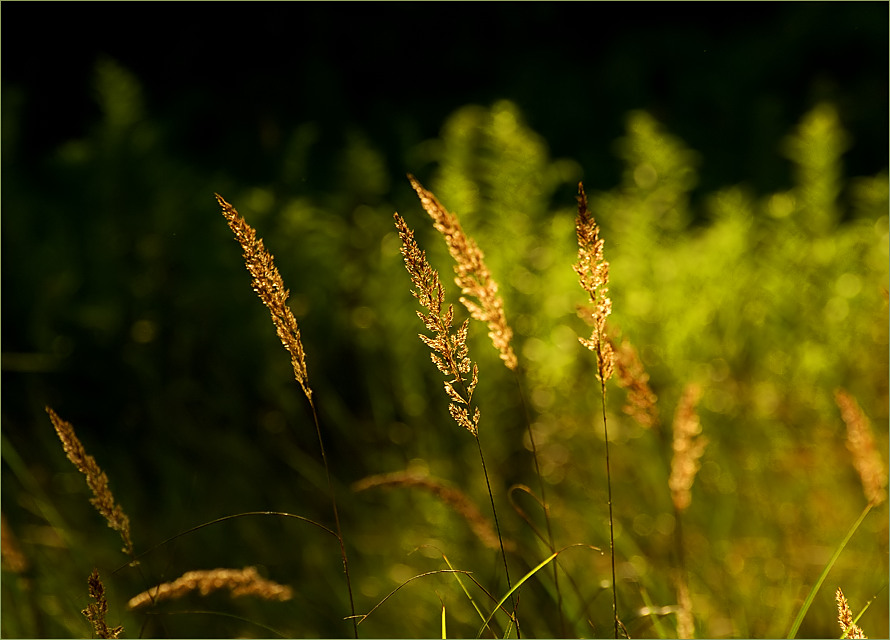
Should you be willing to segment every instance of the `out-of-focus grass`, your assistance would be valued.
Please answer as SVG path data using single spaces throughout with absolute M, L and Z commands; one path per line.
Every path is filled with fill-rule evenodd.
M 444 278 L 451 271 L 446 251 L 401 176 L 392 175 L 385 157 L 359 134 L 347 136 L 330 193 L 270 184 L 242 185 L 183 166 L 166 151 L 163 126 L 145 116 L 136 80 L 109 63 L 97 77 L 106 117 L 86 138 L 60 148 L 51 162 L 52 190 L 5 180 L 4 250 L 6 309 L 4 320 L 3 513 L 27 566 L 3 569 L 3 636 L 86 636 L 87 576 L 98 566 L 109 594 L 109 621 L 134 636 L 268 635 L 264 627 L 195 611 L 216 609 L 297 636 L 341 636 L 351 634 L 337 542 L 311 526 L 272 517 L 246 517 L 202 529 L 152 551 L 135 569 L 126 567 L 115 535 L 90 508 L 83 478 L 68 464 L 42 408 L 50 403 L 71 422 L 109 477 L 116 497 L 130 516 L 137 553 L 199 523 L 242 511 L 277 510 L 326 521 L 330 509 L 312 423 L 285 356 L 255 295 L 211 195 L 216 190 L 237 206 L 264 238 L 290 290 L 331 460 L 359 612 L 366 613 L 390 591 L 414 575 L 446 567 L 442 554 L 501 598 L 499 557 L 475 539 L 466 523 L 427 493 L 410 490 L 351 492 L 352 483 L 368 475 L 412 468 L 452 483 L 484 507 L 488 501 L 473 442 L 451 424 L 438 375 L 424 351 L 391 219 L 397 209 Z M 623 413 L 624 391 L 608 386 L 620 615 L 634 637 L 674 633 L 673 539 L 678 526 L 668 492 L 670 422 L 684 385 L 702 384 L 701 421 L 709 443 L 682 523 L 696 632 L 709 637 L 785 635 L 809 588 L 865 504 L 833 395 L 839 386 L 851 392 L 870 418 L 886 460 L 887 389 L 888 181 L 886 173 L 845 179 L 841 162 L 846 141 L 834 107 L 822 104 L 803 116 L 783 147 L 796 172 L 791 189 L 759 195 L 739 184 L 710 195 L 698 209 L 689 204 L 698 169 L 706 163 L 644 111 L 631 113 L 616 152 L 626 168 L 620 185 L 590 197 L 611 265 L 612 333 L 636 345 L 659 399 L 660 431 L 644 429 Z M 528 128 L 515 104 L 461 108 L 445 122 L 440 139 L 412 151 L 416 172 L 480 245 L 505 298 L 559 546 L 580 543 L 609 548 L 602 437 L 594 363 L 575 337 L 587 333 L 574 308 L 585 300 L 574 275 L 574 188 L 584 172 L 574 160 L 549 158 L 545 141 Z M 520 576 L 550 555 L 506 502 L 510 484 L 536 485 L 517 387 L 479 326 L 472 327 L 469 348 L 480 369 L 481 430 L 505 535 L 518 545 L 511 560 Z M 870 514 L 842 554 L 799 631 L 805 637 L 836 637 L 835 586 L 858 607 L 877 596 L 858 624 L 875 638 L 890 634 L 886 599 L 888 535 L 885 504 Z M 365 637 L 439 634 L 444 603 L 449 635 L 474 635 L 482 622 L 453 575 L 437 573 L 406 585 L 358 627 Z M 296 591 L 288 604 L 195 599 L 139 616 L 124 610 L 129 596 L 193 569 L 250 566 Z M 609 557 L 579 546 L 559 555 L 566 620 L 573 635 L 610 634 Z M 528 637 L 555 635 L 559 618 L 549 571 L 542 571 L 524 586 L 519 614 Z M 286 168 L 297 172 L 316 151 L 310 130 L 295 129 Z M 540 525 L 540 513 L 530 500 L 521 504 Z M 659 611 L 658 626 L 642 607 Z M 493 605 L 475 590 L 484 611 Z

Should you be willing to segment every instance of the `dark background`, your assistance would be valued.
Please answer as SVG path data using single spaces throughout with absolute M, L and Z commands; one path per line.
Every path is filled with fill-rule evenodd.
M 624 115 L 633 108 L 646 108 L 707 159 L 700 187 L 705 190 L 746 179 L 761 189 L 774 189 L 788 180 L 775 153 L 775 142 L 808 107 L 821 99 L 835 100 L 857 146 L 847 159 L 851 174 L 859 175 L 886 159 L 887 121 L 887 7 L 882 3 L 800 3 L 379 3 L 295 3 L 253 6 L 239 3 L 181 5 L 123 4 L 92 5 L 56 3 L 39 8 L 23 3 L 7 4 L 3 72 L 4 85 L 25 91 L 19 161 L 31 167 L 64 140 L 84 135 L 99 115 L 89 89 L 95 59 L 107 54 L 135 73 L 143 83 L 150 114 L 169 123 L 174 144 L 193 161 L 227 170 L 246 180 L 262 181 L 275 171 L 276 130 L 307 120 L 320 122 L 331 141 L 351 122 L 363 127 L 382 147 L 395 151 L 407 138 L 433 137 L 446 116 L 459 106 L 508 98 L 519 104 L 531 126 L 548 141 L 555 157 L 567 155 L 582 161 L 590 187 L 608 188 L 615 182 L 617 169 L 604 152 L 621 131 Z

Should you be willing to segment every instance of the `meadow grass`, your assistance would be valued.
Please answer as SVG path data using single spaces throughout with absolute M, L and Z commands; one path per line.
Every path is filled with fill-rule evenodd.
M 857 476 L 866 504 L 862 513 L 837 527 L 813 530 L 812 541 L 789 534 L 778 548 L 738 522 L 741 497 L 762 485 L 741 486 L 756 473 L 776 471 L 756 464 L 758 428 L 746 441 L 726 431 L 731 416 L 747 412 L 753 425 L 769 397 L 772 411 L 788 416 L 814 415 L 812 408 L 765 385 L 755 394 L 746 375 L 730 376 L 724 355 L 693 367 L 678 344 L 653 345 L 650 325 L 621 314 L 622 305 L 645 309 L 663 323 L 681 323 L 680 308 L 695 306 L 678 291 L 667 292 L 660 311 L 643 290 L 631 295 L 629 279 L 675 284 L 666 271 L 689 269 L 688 279 L 704 278 L 701 263 L 672 263 L 652 248 L 657 225 L 668 234 L 681 198 L 683 153 L 669 153 L 672 142 L 643 114 L 631 116 L 634 139 L 622 146 L 631 166 L 624 190 L 590 199 L 579 183 L 574 221 L 577 258 L 572 270 L 588 302 L 577 313 L 589 326 L 589 337 L 570 336 L 594 355 L 587 364 L 576 354 L 563 374 L 569 389 L 555 390 L 548 372 L 552 364 L 530 329 L 546 330 L 548 339 L 567 337 L 551 327 L 553 300 L 574 307 L 557 284 L 573 278 L 564 254 L 523 253 L 546 274 L 554 267 L 553 291 L 539 290 L 541 307 L 530 309 L 503 296 L 505 280 L 528 286 L 532 273 L 502 257 L 492 264 L 455 214 L 412 175 L 407 180 L 450 255 L 465 314 L 454 307 L 432 262 L 436 249 L 422 245 L 402 215 L 394 213 L 395 237 L 382 245 L 392 253 L 397 245 L 410 281 L 390 280 L 393 330 L 378 328 L 386 341 L 399 341 L 398 353 L 414 356 L 379 368 L 378 386 L 392 385 L 404 404 L 393 405 L 390 428 L 407 424 L 413 437 L 392 436 L 405 447 L 424 440 L 434 452 L 375 458 L 344 469 L 344 455 L 333 456 L 323 424 L 339 422 L 335 397 L 327 414 L 319 409 L 333 387 L 310 388 L 308 369 L 335 371 L 343 364 L 315 363 L 308 355 L 289 295 L 271 253 L 236 208 L 217 194 L 223 216 L 241 249 L 251 286 L 267 310 L 305 400 L 319 455 L 293 454 L 295 476 L 309 479 L 291 494 L 300 513 L 240 510 L 199 524 L 179 523 L 179 533 L 142 551 L 131 540 L 130 520 L 111 493 L 110 480 L 64 419 L 45 409 L 70 461 L 87 482 L 93 506 L 124 543 L 124 561 L 103 576 L 112 588 L 144 585 L 111 601 L 97 568 L 89 574 L 85 618 L 96 637 L 174 632 L 177 617 L 217 616 L 232 624 L 232 634 L 251 635 L 251 625 L 283 636 L 321 627 L 355 635 L 413 635 L 419 628 L 445 637 L 640 636 L 679 637 L 796 634 L 814 617 L 834 621 L 823 585 L 830 575 L 856 576 L 840 559 L 847 553 L 860 562 L 874 549 L 856 540 L 856 532 L 887 533 L 866 518 L 886 502 L 887 475 L 879 441 L 854 394 L 836 385 L 834 430 L 822 452 L 845 440 L 847 453 L 827 461 L 833 472 Z M 310 548 L 305 530 L 284 539 L 306 555 L 280 554 L 306 568 L 322 566 L 339 551 L 340 571 L 306 571 L 285 581 L 266 576 L 267 568 L 230 561 L 224 548 L 214 570 L 195 566 L 170 574 L 169 564 L 189 563 L 174 550 L 207 531 L 247 521 L 262 528 L 297 519 L 326 537 Z M 720 247 L 706 257 L 727 262 L 752 224 L 738 193 L 723 193 L 717 203 Z M 758 611 L 749 599 L 741 612 L 730 605 L 751 566 L 774 583 L 799 581 L 806 594 L 785 586 L 783 603 L 769 601 L 780 588 L 766 590 Z M 17 576 L 21 607 L 30 590 L 28 552 L 4 518 L 3 555 L 6 575 Z M 805 142 L 831 128 L 831 111 L 822 109 L 810 115 L 786 147 L 802 165 L 810 165 Z M 831 585 L 843 637 L 865 637 L 857 616 L 838 585 Z M 823 325 L 856 295 L 852 270 L 835 278 L 835 295 L 820 320 Z M 433 383 L 415 362 L 426 359 L 402 345 L 418 334 L 434 367 L 446 378 Z M 756 350 L 739 356 L 738 367 L 756 367 L 746 357 L 759 354 L 777 372 L 794 370 L 792 360 Z M 794 451 L 773 464 L 814 463 L 783 434 L 767 442 Z M 807 518 L 785 501 L 777 507 L 777 529 Z M 713 307 L 706 320 L 731 336 L 736 321 Z M 733 300 L 736 287 L 753 292 L 754 275 L 742 272 L 740 283 L 712 289 Z M 484 329 L 498 359 L 480 356 L 473 323 Z M 647 235 L 654 269 L 633 254 Z M 29 474 L 5 445 L 4 458 L 24 480 Z M 635 237 L 622 257 L 612 258 L 611 248 L 624 246 L 622 230 Z M 797 201 L 801 207 L 818 207 L 824 189 Z M 632 219 L 612 219 L 608 237 L 598 224 L 617 211 Z M 822 180 L 813 166 L 798 177 L 802 184 Z M 332 450 L 342 450 L 344 436 L 360 436 L 336 429 Z M 792 246 L 789 264 L 802 265 L 804 249 Z M 878 594 L 858 587 L 855 602 L 872 601 Z M 745 313 L 766 314 L 753 293 Z M 762 236 L 751 241 L 767 254 L 777 250 Z M 329 626 L 302 625 L 317 610 Z M 765 206 L 781 213 L 788 202 L 774 196 Z M 428 396 L 421 410 L 412 410 L 408 396 Z M 410 290 L 420 307 L 412 316 L 404 301 Z M 646 211 L 659 213 L 642 225 L 631 220 Z M 487 254 L 505 253 L 488 235 Z M 435 474 L 417 462 L 423 456 L 435 462 Z M 443 415 L 461 429 L 442 430 Z M 45 510 L 63 531 L 65 518 Z M 795 372 L 803 388 L 810 370 Z M 547 232 L 568 230 L 558 219 Z M 749 402 L 741 410 L 733 407 L 737 397 Z M 798 221 L 796 239 L 809 231 Z M 420 320 L 423 334 L 406 322 Z M 673 415 L 669 430 L 660 415 Z M 772 514 L 765 498 L 762 517 Z M 584 396 L 572 404 L 566 394 Z M 865 245 L 863 234 L 850 245 Z

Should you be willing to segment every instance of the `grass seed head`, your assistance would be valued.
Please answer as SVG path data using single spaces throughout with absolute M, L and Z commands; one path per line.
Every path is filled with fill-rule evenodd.
M 574 271 L 578 274 L 581 287 L 588 293 L 592 307 L 589 312 L 589 320 L 594 327 L 589 339 L 578 338 L 582 344 L 597 355 L 597 375 L 603 383 L 612 375 L 614 367 L 614 356 L 611 344 L 607 339 L 606 320 L 611 313 L 611 301 L 608 296 L 609 264 L 604 258 L 603 248 L 604 242 L 599 236 L 599 228 L 589 211 L 586 194 L 581 183 L 579 183 L 578 212 L 576 219 L 576 232 L 578 244 L 578 261 L 574 266 Z
M 452 330 L 454 311 L 451 305 L 444 309 L 444 289 L 437 273 L 427 262 L 425 254 L 416 243 L 413 232 L 399 214 L 395 212 L 394 221 L 402 242 L 401 252 L 414 287 L 412 292 L 428 313 L 417 311 L 418 316 L 432 335 L 419 334 L 420 339 L 431 349 L 431 360 L 442 373 L 453 378 L 444 383 L 444 389 L 450 400 L 449 411 L 455 422 L 477 436 L 480 412 L 477 406 L 472 413 L 468 410 L 472 401 L 472 395 L 478 381 L 478 370 L 468 357 L 467 339 L 469 320 L 465 321 L 457 330 Z
M 224 569 L 202 570 L 187 572 L 175 581 L 160 584 L 145 591 L 130 599 L 128 609 L 138 609 L 158 601 L 179 599 L 193 592 L 197 592 L 204 596 L 216 591 L 227 589 L 232 597 L 255 596 L 263 599 L 283 601 L 290 600 L 293 594 L 291 587 L 262 578 L 254 567 L 247 567 L 243 569 Z
M 835 398 L 847 431 L 847 447 L 852 455 L 854 465 L 860 477 L 865 495 L 870 504 L 877 505 L 886 500 L 887 474 L 873 437 L 870 422 L 854 398 L 842 388 L 835 391 Z
M 88 580 L 89 592 L 90 597 L 96 602 L 91 602 L 81 613 L 92 623 L 95 633 L 98 638 L 118 638 L 123 630 L 123 626 L 112 627 L 108 627 L 106 620 L 107 610 L 108 606 L 105 594 L 105 588 L 101 580 L 97 569 L 94 568 Z
M 107 476 L 101 469 L 94 458 L 86 453 L 85 449 L 75 434 L 73 426 L 68 422 L 61 419 L 53 409 L 46 407 L 47 412 L 63 445 L 64 450 L 68 458 L 85 477 L 94 497 L 89 500 L 106 520 L 109 526 L 119 532 L 124 543 L 123 552 L 132 556 L 133 547 L 130 535 L 129 518 L 115 501 L 110 489 Z
M 842 631 L 844 638 L 867 638 L 862 629 L 854 623 L 852 612 L 841 588 L 838 588 L 836 592 L 836 599 L 838 610 L 838 621 Z
M 296 320 L 287 304 L 289 293 L 274 262 L 273 256 L 265 249 L 262 239 L 257 239 L 255 230 L 249 225 L 236 209 L 219 195 L 215 194 L 224 216 L 237 241 L 242 248 L 246 267 L 252 278 L 252 287 L 263 303 L 269 310 L 279 338 L 290 355 L 295 378 L 302 388 L 307 398 L 312 402 L 312 391 L 308 384 L 308 374 L 300 331 Z
M 435 229 L 444 237 L 450 253 L 455 263 L 454 269 L 456 274 L 455 283 L 461 288 L 462 296 L 459 300 L 467 309 L 473 318 L 487 324 L 490 338 L 505 366 L 512 370 L 517 368 L 518 362 L 511 344 L 513 333 L 506 320 L 502 298 L 498 294 L 498 288 L 485 263 L 483 253 L 474 240 L 465 234 L 457 216 L 447 211 L 432 193 L 424 188 L 410 173 L 408 178 L 419 197 L 423 207 L 433 220 Z

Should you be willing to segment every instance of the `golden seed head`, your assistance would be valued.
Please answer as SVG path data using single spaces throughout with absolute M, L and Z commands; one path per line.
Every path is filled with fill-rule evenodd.
M 193 592 L 199 592 L 203 597 L 217 590 L 228 589 L 232 597 L 254 596 L 269 600 L 287 601 L 292 598 L 292 588 L 260 577 L 255 567 L 247 567 L 243 569 L 226 569 L 202 570 L 187 572 L 175 581 L 160 584 L 145 591 L 130 599 L 128 609 L 138 609 L 159 601 L 177 599 Z
M 589 312 L 589 320 L 594 327 L 589 339 L 578 338 L 582 344 L 597 355 L 597 376 L 603 383 L 610 378 L 614 368 L 614 356 L 611 343 L 607 340 L 606 319 L 611 313 L 612 306 L 608 293 L 609 263 L 604 260 L 603 246 L 604 242 L 599 236 L 599 227 L 589 212 L 586 194 L 581 183 L 579 183 L 578 212 L 576 219 L 576 231 L 578 243 L 578 261 L 574 266 L 582 288 L 588 293 L 592 307 Z
M 707 439 L 701 436 L 701 424 L 695 409 L 701 394 L 700 386 L 691 384 L 686 387 L 677 408 L 673 424 L 673 453 L 669 483 L 674 505 L 680 511 L 684 510 L 691 504 L 691 489 L 700 464 L 700 460 L 707 444 Z
M 452 330 L 454 311 L 451 305 L 444 309 L 444 288 L 440 282 L 438 273 L 428 264 L 424 253 L 416 243 L 413 232 L 399 214 L 395 212 L 394 221 L 402 242 L 401 252 L 414 287 L 413 294 L 428 313 L 417 311 L 418 316 L 432 335 L 419 334 L 420 339 L 431 349 L 431 360 L 442 373 L 453 378 L 444 383 L 444 389 L 450 400 L 449 411 L 455 422 L 477 436 L 480 414 L 477 406 L 472 414 L 468 411 L 478 379 L 478 368 L 469 360 L 467 342 L 469 318 L 456 330 Z
M 505 366 L 512 370 L 517 368 L 518 362 L 511 345 L 513 333 L 506 320 L 502 298 L 498 294 L 498 288 L 485 263 L 483 253 L 474 240 L 465 234 L 456 215 L 447 211 L 430 191 L 426 190 L 410 173 L 408 178 L 419 197 L 423 207 L 432 219 L 436 230 L 445 238 L 450 254 L 455 262 L 454 270 L 456 274 L 455 283 L 461 288 L 462 296 L 459 300 L 467 309 L 473 318 L 487 324 L 490 338 Z
M 106 621 L 107 609 L 107 600 L 105 594 L 105 588 L 101 580 L 97 569 L 94 568 L 88 580 L 89 591 L 89 595 L 96 602 L 91 602 L 81 613 L 92 623 L 95 633 L 98 638 L 118 638 L 120 634 L 123 630 L 123 626 L 109 628 Z
M 77 437 L 71 424 L 61 419 L 52 408 L 46 407 L 47 412 L 63 445 L 64 450 L 68 458 L 85 477 L 94 497 L 89 500 L 106 520 L 109 526 L 119 532 L 124 543 L 123 552 L 132 556 L 133 547 L 130 535 L 129 519 L 120 506 L 116 504 L 110 489 L 107 476 L 101 469 L 94 458 L 86 453 L 85 449 Z
M 836 592 L 836 600 L 838 608 L 838 621 L 845 638 L 867 638 L 862 629 L 854 623 L 852 612 L 844 595 L 840 587 Z
M 870 422 L 854 398 L 842 388 L 835 391 L 835 398 L 847 431 L 847 447 L 852 455 L 854 465 L 860 477 L 864 492 L 869 504 L 877 505 L 886 500 L 887 473 L 873 437 Z
M 302 388 L 307 398 L 312 402 L 312 391 L 308 384 L 308 374 L 299 326 L 286 302 L 290 292 L 285 287 L 272 255 L 265 249 L 262 239 L 257 239 L 255 231 L 237 211 L 234 207 L 222 198 L 219 194 L 215 194 L 224 216 L 237 241 L 242 248 L 245 265 L 252 278 L 252 287 L 262 302 L 269 310 L 279 338 L 290 355 L 295 378 Z

